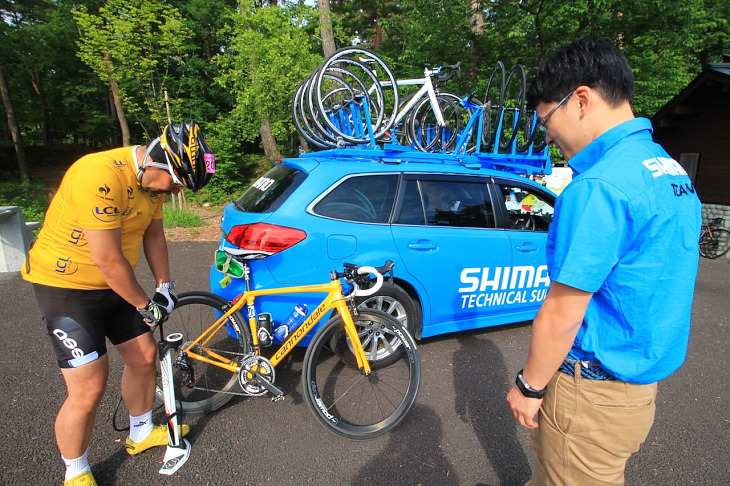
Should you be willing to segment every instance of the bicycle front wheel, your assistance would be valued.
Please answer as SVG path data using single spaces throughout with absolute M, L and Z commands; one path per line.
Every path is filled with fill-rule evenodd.
M 701 256 L 710 259 L 715 259 L 724 255 L 730 250 L 730 231 L 723 228 L 715 228 L 711 237 L 709 232 L 705 232 L 702 236 L 699 243 L 699 249 Z
M 179 295 L 179 304 L 164 324 L 165 333 L 183 333 L 183 342 L 177 352 L 173 351 L 173 378 L 176 397 L 182 408 L 183 413 L 191 415 L 201 415 L 219 409 L 234 397 L 233 391 L 238 387 L 238 374 L 189 356 L 182 356 L 182 350 L 209 328 L 224 313 L 224 307 L 229 303 L 224 299 L 209 292 L 187 292 Z M 238 362 L 248 351 L 249 346 L 243 330 L 247 328 L 242 316 L 235 311 L 226 323 L 205 345 L 197 344 L 191 350 L 197 354 L 205 356 L 211 353 Z
M 302 384 L 307 403 L 317 419 L 325 428 L 337 436 L 353 440 L 367 440 L 382 436 L 401 424 L 414 405 L 420 384 L 421 369 L 419 356 L 413 338 L 397 321 L 387 314 L 374 310 L 359 310 L 358 315 L 353 317 L 357 328 L 367 328 L 376 333 L 392 334 L 398 336 L 398 345 L 389 352 L 397 358 L 386 363 L 380 360 L 367 377 L 354 364 L 354 356 L 348 345 L 342 318 L 337 316 L 326 323 L 315 335 L 307 350 L 303 363 Z M 360 336 L 362 341 L 370 336 Z

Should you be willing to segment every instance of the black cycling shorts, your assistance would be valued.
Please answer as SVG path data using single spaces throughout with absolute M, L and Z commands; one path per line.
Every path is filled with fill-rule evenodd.
M 93 361 L 106 354 L 106 337 L 115 345 L 122 344 L 151 330 L 135 307 L 127 302 L 110 289 L 100 290 L 83 290 L 59 288 L 33 284 L 33 290 L 50 338 L 60 368 L 74 368 Z

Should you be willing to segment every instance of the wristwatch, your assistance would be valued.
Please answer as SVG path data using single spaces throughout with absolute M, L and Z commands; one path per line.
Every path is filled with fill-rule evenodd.
M 521 370 L 517 373 L 516 384 L 522 395 L 528 398 L 542 399 L 546 393 L 547 387 L 543 388 L 542 390 L 538 390 L 530 386 L 526 381 L 523 376 L 523 370 Z
M 157 283 L 156 286 L 158 288 L 174 289 L 175 285 L 175 281 L 171 281 L 169 282 Z

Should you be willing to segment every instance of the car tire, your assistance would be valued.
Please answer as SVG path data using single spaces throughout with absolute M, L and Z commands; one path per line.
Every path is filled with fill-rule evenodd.
M 392 284 L 386 281 L 377 293 L 371 296 L 357 298 L 356 303 L 359 308 L 369 308 L 385 312 L 395 319 L 415 337 L 421 314 L 419 307 L 405 290 L 397 284 Z

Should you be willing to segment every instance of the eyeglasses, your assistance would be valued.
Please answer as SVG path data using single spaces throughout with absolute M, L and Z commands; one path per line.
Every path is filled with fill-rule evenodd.
M 569 93 L 551 110 L 549 112 L 545 117 L 539 120 L 536 125 L 538 129 L 542 131 L 547 134 L 548 130 L 546 126 L 547 122 L 557 109 L 562 105 L 574 94 L 576 90 L 575 89 Z

